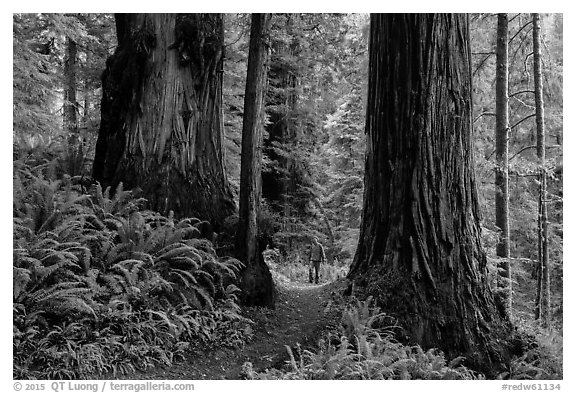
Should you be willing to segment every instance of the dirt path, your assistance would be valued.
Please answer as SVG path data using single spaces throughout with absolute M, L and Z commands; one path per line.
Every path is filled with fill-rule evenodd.
M 282 366 L 288 358 L 287 346 L 295 348 L 298 342 L 304 349 L 315 345 L 324 332 L 337 325 L 340 316 L 333 304 L 332 299 L 336 283 L 318 285 L 294 283 L 281 276 L 275 275 L 276 286 L 278 293 L 275 310 L 248 310 L 248 317 L 255 321 L 255 338 L 243 348 L 237 349 L 224 348 L 190 356 L 187 361 L 167 369 L 156 370 L 152 375 L 148 373 L 131 377 L 141 379 L 189 379 L 193 380 L 208 379 L 240 379 L 243 363 L 251 362 L 255 371 Z

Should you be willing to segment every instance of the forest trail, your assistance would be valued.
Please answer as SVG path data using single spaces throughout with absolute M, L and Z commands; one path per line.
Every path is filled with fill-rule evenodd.
M 305 349 L 315 346 L 319 338 L 327 331 L 337 326 L 341 314 L 337 311 L 332 295 L 338 292 L 335 288 L 340 282 L 327 283 L 318 285 L 311 284 L 295 283 L 273 271 L 277 292 L 276 309 L 250 308 L 245 315 L 254 321 L 254 338 L 242 348 L 218 348 L 188 356 L 187 360 L 165 369 L 157 369 L 129 377 L 140 379 L 185 379 L 196 380 L 241 379 L 244 362 L 251 362 L 255 371 L 281 367 L 289 357 L 286 347 L 296 348 L 298 343 Z

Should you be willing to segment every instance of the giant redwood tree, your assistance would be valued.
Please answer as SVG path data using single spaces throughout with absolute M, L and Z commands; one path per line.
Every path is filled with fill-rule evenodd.
M 153 209 L 165 213 L 171 210 L 179 216 L 194 216 L 209 220 L 217 225 L 236 210 L 224 169 L 223 144 L 222 88 L 223 42 L 224 28 L 221 14 L 116 14 L 118 45 L 114 55 L 109 58 L 102 78 L 103 90 L 100 127 L 93 170 L 93 177 L 104 186 L 115 186 L 122 181 L 125 188 L 139 187 Z
M 487 281 L 486 257 L 481 245 L 478 201 L 473 170 L 471 104 L 471 72 L 468 21 L 465 15 L 439 14 L 377 14 L 371 16 L 369 67 L 369 87 L 366 124 L 367 146 L 363 216 L 359 244 L 348 276 L 389 314 L 397 319 L 406 341 L 444 350 L 448 356 L 465 355 L 471 365 L 486 371 L 493 370 L 509 357 L 504 338 L 511 330 L 505 314 L 498 311 Z

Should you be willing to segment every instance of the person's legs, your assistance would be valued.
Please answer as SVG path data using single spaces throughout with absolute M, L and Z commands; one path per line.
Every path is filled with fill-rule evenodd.
M 319 278 L 320 262 L 314 262 L 315 276 L 315 283 L 318 284 Z

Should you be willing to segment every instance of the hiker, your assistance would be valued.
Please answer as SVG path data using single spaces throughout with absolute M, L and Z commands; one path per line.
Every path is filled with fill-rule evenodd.
M 313 276 L 312 272 L 313 268 L 315 271 L 314 280 L 315 284 L 318 284 L 319 272 L 321 263 L 326 261 L 325 253 L 323 247 L 316 236 L 314 236 L 312 245 L 310 250 L 309 259 L 310 266 L 309 269 L 309 282 L 312 283 Z

